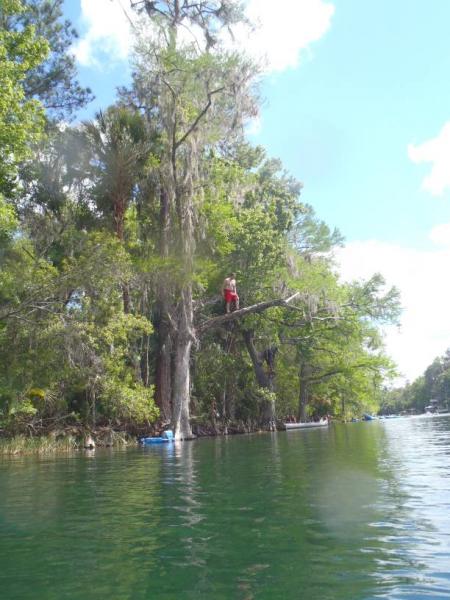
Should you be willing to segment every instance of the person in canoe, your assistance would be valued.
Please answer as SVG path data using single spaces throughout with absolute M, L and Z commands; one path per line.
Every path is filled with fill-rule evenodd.
M 239 297 L 237 293 L 236 277 L 236 273 L 230 273 L 224 280 L 222 288 L 222 294 L 225 301 L 226 313 L 230 313 L 231 305 L 234 301 L 235 309 L 238 310 L 239 308 Z

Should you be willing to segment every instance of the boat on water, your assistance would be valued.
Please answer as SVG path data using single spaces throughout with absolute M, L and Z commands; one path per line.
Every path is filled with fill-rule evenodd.
M 174 436 L 172 431 L 171 430 L 167 430 L 159 437 L 146 437 L 141 439 L 141 444 L 145 445 L 160 444 L 170 443 L 174 441 Z
M 315 422 L 307 422 L 289 423 L 285 423 L 285 429 L 287 430 L 302 429 L 306 429 L 318 427 L 323 427 L 328 426 L 328 420 L 326 419 L 322 419 L 322 420 Z
M 369 421 L 378 420 L 378 418 L 377 416 L 366 413 L 364 415 L 363 413 L 362 420 L 365 421 Z

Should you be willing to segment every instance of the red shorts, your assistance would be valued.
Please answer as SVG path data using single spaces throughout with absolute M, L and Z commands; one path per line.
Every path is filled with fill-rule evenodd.
M 237 293 L 227 289 L 225 289 L 224 292 L 224 298 L 226 303 L 227 303 L 238 300 L 238 296 Z

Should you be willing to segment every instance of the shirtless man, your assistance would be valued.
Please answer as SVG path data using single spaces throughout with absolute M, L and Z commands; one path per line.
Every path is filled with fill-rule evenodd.
M 226 305 L 226 313 L 230 313 L 231 304 L 234 300 L 236 310 L 240 309 L 239 308 L 239 298 L 237 293 L 236 284 L 236 277 L 235 273 L 230 273 L 225 279 L 223 283 L 222 290 L 222 294 L 224 298 Z

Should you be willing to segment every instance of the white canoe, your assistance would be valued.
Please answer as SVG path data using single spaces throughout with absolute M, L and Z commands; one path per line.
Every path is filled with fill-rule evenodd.
M 309 422 L 289 423 L 285 423 L 285 426 L 286 430 L 299 429 L 309 428 L 320 427 L 328 426 L 328 420 L 325 419 L 317 422 Z

